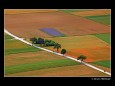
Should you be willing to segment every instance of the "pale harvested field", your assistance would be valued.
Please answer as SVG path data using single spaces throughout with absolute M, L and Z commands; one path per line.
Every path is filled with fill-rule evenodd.
M 4 76 L 36 76 L 34 77 L 39 76 L 72 76 L 81 77 L 79 76 L 88 77 L 92 77 L 96 76 L 94 77 L 98 76 L 96 77 L 103 76 L 101 77 L 110 76 L 108 75 L 107 75 L 96 70 L 91 68 L 84 65 L 79 65 L 75 66 L 70 66 L 62 67 L 52 68 L 44 69 L 33 71 L 24 72 L 12 74 L 6 75 Z
M 62 45 L 63 48 L 70 49 L 83 48 L 97 47 L 101 47 L 108 46 L 110 45 L 104 41 L 103 41 L 100 39 L 92 35 L 87 35 L 83 36 L 76 36 L 62 37 L 48 38 L 49 39 L 50 39 Z
M 86 62 L 90 62 L 104 60 L 110 60 L 111 56 L 110 58 L 110 51 L 111 53 L 110 49 L 111 49 L 109 44 L 105 42 L 100 39 L 99 39 L 96 37 L 91 35 L 88 35 L 84 36 L 80 36 L 66 37 L 50 38 L 49 39 L 53 40 L 58 43 L 61 44 L 62 48 L 65 48 L 67 51 L 66 55 L 72 56 L 72 57 L 76 58 L 80 55 L 82 54 L 87 56 Z M 54 50 L 53 47 L 48 47 L 48 49 L 50 49 L 56 51 L 56 49 Z M 59 51 L 60 53 L 61 48 Z
M 82 17 L 87 16 L 93 16 L 102 15 L 106 15 L 111 14 L 111 10 L 104 9 L 102 10 L 97 10 L 85 11 L 77 12 L 73 12 L 71 13 L 79 16 L 84 16 Z
M 59 10 L 53 9 L 54 10 L 43 9 L 45 10 L 41 9 L 42 10 L 38 9 L 5 9 L 4 12 L 4 14 L 14 14 L 27 13 L 32 13 L 41 12 L 39 13 L 44 12 L 54 12 Z
M 16 54 L 6 55 L 4 59 L 5 61 L 4 65 L 7 66 L 15 65 L 20 64 L 30 63 L 34 62 L 45 61 L 53 60 L 64 59 L 63 57 L 57 55 L 44 51 L 37 51 L 39 52 L 34 52 L 22 53 Z
M 61 32 L 62 33 L 69 36 L 78 35 L 94 34 L 99 33 L 106 33 L 110 32 L 109 26 L 103 25 L 88 19 L 83 18 L 78 16 L 76 16 L 62 12 L 60 12 L 56 11 L 58 12 L 54 12 L 38 13 L 23 14 L 9 15 L 4 15 L 5 17 L 5 28 L 9 31 L 15 35 L 16 35 L 23 38 L 40 37 L 52 37 L 47 34 L 39 30 L 39 29 L 44 28 L 54 28 Z

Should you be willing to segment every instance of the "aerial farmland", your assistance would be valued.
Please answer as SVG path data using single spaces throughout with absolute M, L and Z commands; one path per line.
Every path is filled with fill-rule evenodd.
M 7 77 L 40 77 L 44 76 L 49 77 L 63 77 L 67 76 L 72 77 L 111 77 L 111 10 L 109 9 L 5 9 L 4 12 L 4 76 Z

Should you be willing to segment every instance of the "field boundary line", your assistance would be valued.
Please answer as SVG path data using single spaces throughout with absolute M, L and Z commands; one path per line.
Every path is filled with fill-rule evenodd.
M 44 48 L 33 45 L 29 42 L 26 41 L 22 38 L 20 38 L 7 31 L 8 30 L 4 29 L 4 32 L 9 35 L 15 38 L 16 39 L 21 41 L 27 44 L 32 46 L 43 50 L 48 52 L 53 53 L 60 56 L 64 56 L 60 53 L 58 53 Z M 89 67 L 104 73 L 111 76 L 111 74 L 112 73 L 106 72 L 103 70 L 99 68 L 85 62 L 82 62 L 82 65 L 83 64 Z M 81 63 L 81 62 L 81 61 L 69 56 L 65 55 L 64 57 L 69 58 L 70 59 Z

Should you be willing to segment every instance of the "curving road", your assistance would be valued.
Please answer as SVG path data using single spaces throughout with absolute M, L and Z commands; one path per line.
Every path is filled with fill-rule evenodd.
M 57 55 L 63 56 L 62 54 L 55 52 L 52 51 L 44 48 L 33 45 L 29 42 L 26 41 L 22 38 L 20 38 L 7 31 L 8 30 L 4 29 L 4 32 L 9 35 L 15 38 L 16 39 L 21 41 L 27 44 L 40 49 L 48 52 L 53 53 Z M 83 64 L 94 69 L 109 75 L 111 76 L 111 73 L 107 72 L 106 72 L 102 69 L 96 67 L 92 65 L 85 62 L 82 62 L 82 64 Z M 69 56 L 64 55 L 64 58 L 65 57 L 70 59 L 81 63 L 81 61 Z

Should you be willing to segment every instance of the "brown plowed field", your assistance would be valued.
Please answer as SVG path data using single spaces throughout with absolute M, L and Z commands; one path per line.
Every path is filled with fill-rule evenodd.
M 72 76 L 76 77 L 76 76 L 80 77 L 81 76 L 86 77 L 84 76 L 88 77 L 89 75 L 89 77 L 94 76 L 99 76 L 97 77 L 102 76 L 102 77 L 105 76 L 109 76 L 109 75 L 102 73 L 101 72 L 91 68 L 84 65 L 78 65 L 74 66 L 67 66 L 63 67 L 51 68 L 38 70 L 25 72 L 18 73 L 6 75 L 4 76 L 36 76 L 34 77 L 39 76 Z
M 68 51 L 68 55 L 72 56 L 73 57 L 77 58 L 77 56 L 82 55 L 80 54 L 87 56 L 87 59 L 84 61 L 89 62 L 97 61 L 106 60 L 110 60 L 111 56 L 110 58 L 110 46 L 109 48 L 105 47 L 92 47 L 94 48 L 89 48 L 79 49 L 75 49 Z
M 102 15 L 106 15 L 111 14 L 111 10 L 108 10 L 105 9 L 101 10 L 97 10 L 85 11 L 77 12 L 73 12 L 71 13 L 79 16 L 93 16 Z
M 43 32 L 38 29 L 42 28 L 54 28 L 58 30 L 63 33 L 71 36 L 72 35 L 82 35 L 91 34 L 102 33 L 106 33 L 110 32 L 110 30 L 108 26 L 100 24 L 90 20 L 77 16 L 76 16 L 62 12 L 58 12 L 57 10 L 57 12 L 35 13 L 21 14 L 9 15 L 5 15 L 5 28 L 9 31 L 15 35 L 20 36 L 18 37 L 28 38 L 36 36 L 39 37 L 50 37 L 50 36 Z

